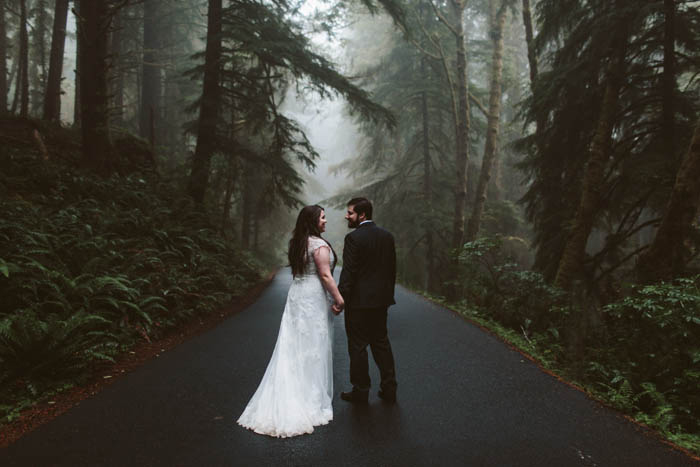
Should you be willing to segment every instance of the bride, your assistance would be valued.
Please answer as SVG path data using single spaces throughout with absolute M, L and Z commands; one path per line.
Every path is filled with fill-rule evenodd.
M 277 340 L 272 356 L 259 386 L 237 422 L 242 426 L 260 434 L 284 438 L 313 432 L 313 427 L 329 423 L 333 417 L 331 402 L 333 395 L 332 348 L 333 314 L 341 311 L 345 304 L 331 275 L 336 262 L 336 255 L 330 244 L 321 237 L 326 225 L 325 211 L 319 205 L 305 206 L 299 214 L 289 246 L 288 256 L 293 276 L 293 281 L 288 293 Z

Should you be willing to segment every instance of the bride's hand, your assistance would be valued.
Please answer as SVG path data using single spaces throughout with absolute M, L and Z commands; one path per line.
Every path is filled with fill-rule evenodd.
M 336 300 L 336 302 L 332 305 L 332 309 L 334 313 L 334 314 L 338 315 L 342 312 L 345 305 L 343 299 L 341 298 L 340 300 Z

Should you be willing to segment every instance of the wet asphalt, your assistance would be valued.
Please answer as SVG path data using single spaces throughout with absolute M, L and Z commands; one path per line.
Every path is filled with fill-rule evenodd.
M 310 434 L 288 439 L 279 439 L 258 435 L 239 427 L 235 422 L 258 385 L 272 352 L 291 275 L 287 268 L 279 273 L 256 303 L 216 327 L 151 360 L 61 416 L 31 432 L 0 453 L 0 466 L 638 466 L 700 466 L 696 461 L 658 441 L 653 435 L 552 377 L 494 337 L 463 320 L 459 316 L 399 287 L 396 305 L 389 310 L 389 332 L 397 364 L 398 403 L 390 407 L 376 397 L 376 384 L 367 406 L 353 406 L 339 399 L 339 391 L 348 388 L 348 358 L 342 317 L 335 321 L 334 366 L 335 379 L 334 420 Z M 378 382 L 378 373 L 371 363 L 373 384 Z

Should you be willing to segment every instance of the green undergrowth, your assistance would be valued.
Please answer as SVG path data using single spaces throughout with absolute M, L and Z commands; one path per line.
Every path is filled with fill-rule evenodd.
M 677 279 L 671 282 L 642 286 L 631 286 L 624 296 L 610 303 L 601 304 L 579 294 L 566 294 L 550 285 L 536 272 L 519 270 L 516 265 L 500 255 L 499 239 L 482 239 L 466 244 L 460 255 L 459 287 L 462 300 L 452 301 L 418 290 L 423 295 L 456 311 L 532 357 L 545 369 L 582 388 L 593 397 L 615 408 L 657 431 L 667 439 L 696 454 L 700 454 L 700 306 L 700 276 Z
M 253 257 L 222 238 L 209 218 L 197 210 L 172 181 L 164 181 L 151 171 L 134 171 L 129 175 L 101 178 L 61 160 L 44 160 L 26 148 L 6 145 L 0 149 L 0 312 L 0 424 L 10 422 L 24 409 L 39 400 L 85 381 L 98 369 L 139 342 L 157 339 L 185 323 L 226 306 L 261 280 L 266 267 Z

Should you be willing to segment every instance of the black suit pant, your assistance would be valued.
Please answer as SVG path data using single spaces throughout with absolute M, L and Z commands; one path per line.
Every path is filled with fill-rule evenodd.
M 368 391 L 371 385 L 369 373 L 367 346 L 371 348 L 373 358 L 379 369 L 381 378 L 380 386 L 383 392 L 395 393 L 397 384 L 396 380 L 393 354 L 387 332 L 387 307 L 382 308 L 356 309 L 346 309 L 345 314 L 345 324 L 348 341 L 348 349 L 350 360 L 350 380 L 355 391 Z

